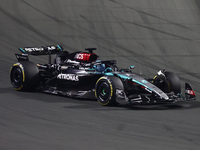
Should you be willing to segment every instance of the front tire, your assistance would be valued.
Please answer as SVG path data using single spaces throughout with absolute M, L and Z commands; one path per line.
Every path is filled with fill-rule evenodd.
M 115 94 L 116 90 L 114 85 L 112 81 L 112 80 L 107 77 L 102 77 L 96 82 L 95 89 L 95 96 L 97 99 L 97 100 L 100 104 L 105 106 L 112 105 L 116 104 L 116 96 Z
M 154 84 L 158 87 L 164 92 L 167 93 L 174 92 L 176 94 L 181 93 L 181 87 L 180 80 L 178 76 L 172 72 L 165 71 L 164 73 L 163 71 L 164 75 L 156 75 L 153 80 L 153 84 Z
M 17 63 L 12 66 L 10 70 L 10 79 L 11 83 L 13 86 L 15 90 L 20 91 L 32 91 L 36 89 L 39 84 L 39 71 L 37 65 L 35 63 L 28 61 L 24 61 Z
M 175 74 L 171 72 L 165 72 L 165 77 L 166 75 L 167 80 L 169 83 L 170 87 L 169 88 L 169 92 L 173 91 L 173 92 L 177 94 L 180 93 L 181 93 L 181 86 L 179 77 Z

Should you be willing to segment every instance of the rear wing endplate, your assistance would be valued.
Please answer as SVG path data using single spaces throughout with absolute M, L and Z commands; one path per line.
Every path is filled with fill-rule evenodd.
M 18 61 L 29 61 L 28 54 L 15 54 L 16 57 Z

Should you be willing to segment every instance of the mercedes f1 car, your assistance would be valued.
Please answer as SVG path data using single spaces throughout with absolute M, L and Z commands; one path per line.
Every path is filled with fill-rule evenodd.
M 98 56 L 93 52 L 97 48 L 87 48 L 85 52 L 77 51 L 79 52 L 70 53 L 66 51 L 59 45 L 55 45 L 51 46 L 18 48 L 23 54 L 15 54 L 18 62 L 13 65 L 10 70 L 10 81 L 15 90 L 20 91 L 31 91 L 36 89 L 43 92 L 54 94 L 63 95 L 74 98 L 96 98 L 101 105 L 114 105 L 122 101 L 135 104 L 137 103 L 141 104 L 160 103 L 172 103 L 190 100 L 195 100 L 195 93 L 189 83 L 185 83 L 185 94 L 181 94 L 181 86 L 179 77 L 173 73 L 165 70 L 160 70 L 154 78 L 148 79 L 143 78 L 140 76 L 135 74 L 130 70 L 134 68 L 134 65 L 126 69 L 118 69 L 115 60 L 110 60 L 104 61 L 98 60 Z M 46 64 L 36 64 L 30 61 L 28 55 L 49 55 L 49 62 Z M 51 62 L 51 54 L 56 54 L 53 62 Z

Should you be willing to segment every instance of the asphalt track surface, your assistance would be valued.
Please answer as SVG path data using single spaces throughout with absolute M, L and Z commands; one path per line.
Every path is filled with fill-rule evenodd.
M 35 0 L 0 0 L 0 85 L 0 150 L 77 150 L 81 149 L 90 150 L 134 150 L 180 150 L 197 150 L 200 146 L 200 104 L 199 100 L 200 92 L 200 73 L 199 69 L 200 59 L 200 4 L 199 0 L 125 0 Z M 136 65 L 135 72 L 140 73 L 145 76 L 152 78 L 159 69 L 165 69 L 174 72 L 179 75 L 181 80 L 191 83 L 195 90 L 197 95 L 197 100 L 193 102 L 170 105 L 164 106 L 160 105 L 142 106 L 136 106 L 120 105 L 116 107 L 104 107 L 100 105 L 94 100 L 79 100 L 36 92 L 28 93 L 15 91 L 12 87 L 9 80 L 9 69 L 16 60 L 14 54 L 19 52 L 17 47 L 50 45 L 53 44 L 60 44 L 67 50 L 71 52 L 83 50 L 87 47 L 97 47 L 97 53 L 102 60 L 111 59 L 117 59 L 119 67 L 124 68 L 130 65 Z M 47 62 L 46 57 L 35 57 L 31 56 L 30 59 L 35 62 Z

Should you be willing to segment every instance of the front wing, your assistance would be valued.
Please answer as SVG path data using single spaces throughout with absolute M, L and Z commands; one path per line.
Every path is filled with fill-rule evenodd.
M 195 100 L 196 98 L 196 97 L 195 93 L 190 84 L 186 83 L 185 84 L 185 94 L 179 93 L 177 94 L 173 93 L 175 92 L 165 93 L 168 97 L 168 99 L 164 99 L 155 94 L 156 93 L 150 94 L 137 94 L 131 95 L 128 97 L 126 97 L 125 93 L 121 90 L 116 89 L 117 100 L 120 101 L 120 99 L 125 99 L 127 103 L 138 104 L 156 104 L 171 103 L 182 102 Z

